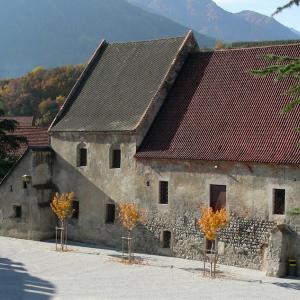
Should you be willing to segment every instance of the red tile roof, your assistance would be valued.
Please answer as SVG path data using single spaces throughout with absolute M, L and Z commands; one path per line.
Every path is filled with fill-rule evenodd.
M 27 138 L 27 140 L 28 144 L 23 144 L 14 154 L 14 155 L 19 156 L 23 154 L 29 146 L 49 146 L 49 136 L 47 130 L 47 128 L 37 127 L 38 126 L 33 126 L 33 116 L 1 116 L 0 121 L 6 119 L 11 120 L 15 120 L 19 123 L 16 129 L 13 133 L 9 133 L 13 135 L 23 136 Z
M 288 77 L 276 83 L 273 78 L 258 78 L 250 74 L 250 70 L 261 68 L 270 64 L 260 57 L 265 54 L 285 55 L 295 57 L 300 57 L 300 44 L 197 53 L 190 56 L 141 146 L 136 155 L 137 158 L 179 159 L 273 163 L 300 164 L 299 134 L 295 130 L 300 124 L 300 107 L 288 114 L 280 114 L 281 110 L 291 99 L 285 92 L 295 81 Z
M 33 116 L 3 116 L 5 117 L 0 117 L 0 120 L 6 119 L 11 120 L 16 120 L 19 124 L 19 126 L 32 126 L 33 124 Z
M 37 127 L 33 126 L 18 126 L 13 135 L 24 136 L 27 138 L 28 145 L 24 144 L 14 153 L 15 154 L 13 155 L 20 156 L 25 152 L 28 147 L 33 146 L 49 146 L 49 136 L 46 128 Z

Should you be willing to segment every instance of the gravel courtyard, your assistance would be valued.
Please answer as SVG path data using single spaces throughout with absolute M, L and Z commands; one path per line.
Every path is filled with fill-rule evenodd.
M 271 278 L 265 277 L 262 272 L 225 266 L 218 266 L 219 273 L 217 279 L 204 278 L 201 271 L 202 263 L 197 261 L 190 261 L 181 259 L 148 255 L 137 255 L 142 258 L 143 263 L 136 265 L 126 265 L 119 262 L 120 253 L 116 251 L 76 245 L 70 247 L 70 251 L 66 253 L 55 252 L 55 247 L 54 243 L 38 242 L 0 237 L 0 299 L 6 300 L 23 299 L 114 299 L 220 299 L 300 299 L 300 280 Z

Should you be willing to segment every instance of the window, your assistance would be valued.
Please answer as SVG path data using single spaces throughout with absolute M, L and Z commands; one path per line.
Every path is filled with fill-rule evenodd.
M 171 246 L 171 232 L 169 231 L 163 231 L 162 236 L 162 247 L 165 248 L 170 248 Z
M 23 189 L 27 189 L 27 182 L 23 181 L 22 185 L 23 183 Z
M 159 203 L 162 204 L 168 204 L 168 181 L 160 181 L 159 186 L 160 184 L 159 189 Z
M 277 214 L 284 215 L 285 213 L 285 190 L 283 189 L 274 189 L 273 196 L 273 214 Z
M 74 212 L 73 211 L 72 219 L 78 219 L 79 217 L 79 201 L 74 200 L 72 203 Z
M 210 185 L 210 206 L 213 210 L 214 211 L 220 210 L 222 208 L 226 208 L 226 185 Z
M 106 212 L 105 223 L 110 224 L 114 223 L 115 219 L 115 205 L 113 204 L 106 204 Z
M 82 167 L 87 166 L 88 160 L 87 162 L 88 157 L 87 148 L 86 144 L 84 142 L 80 142 L 77 146 L 76 151 L 76 161 L 77 167 Z
M 14 217 L 17 218 L 21 218 L 22 216 L 22 207 L 19 205 L 14 205 L 13 207 L 14 213 Z
M 85 148 L 80 148 L 79 151 L 79 166 L 87 166 L 87 149 Z
M 111 168 L 120 168 L 121 164 L 121 150 L 119 149 L 113 149 L 112 151 L 111 164 Z

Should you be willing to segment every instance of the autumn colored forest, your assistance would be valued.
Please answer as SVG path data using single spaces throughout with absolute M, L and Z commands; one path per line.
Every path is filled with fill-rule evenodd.
M 38 67 L 20 78 L 12 79 L 6 79 L 0 80 L 0 109 L 3 109 L 6 115 L 19 116 L 34 116 L 35 121 L 35 125 L 44 126 L 48 126 L 53 119 L 80 75 L 83 69 L 84 65 L 79 65 L 75 66 L 64 66 L 46 70 L 42 67 Z

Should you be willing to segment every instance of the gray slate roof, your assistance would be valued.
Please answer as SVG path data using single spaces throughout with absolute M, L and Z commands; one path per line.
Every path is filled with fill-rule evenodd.
M 106 44 L 102 44 L 97 51 L 83 75 L 71 93 L 64 107 L 54 122 L 50 131 L 130 131 L 134 129 L 142 117 L 153 97 L 156 93 L 177 53 L 184 40 L 184 36 L 179 38 L 173 38 L 149 41 Z

